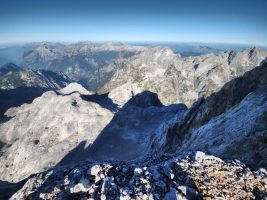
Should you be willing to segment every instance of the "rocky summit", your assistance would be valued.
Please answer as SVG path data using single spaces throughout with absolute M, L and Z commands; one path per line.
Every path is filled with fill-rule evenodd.
M 12 200 L 21 199 L 121 199 L 125 200 L 136 199 L 144 200 L 157 199 L 171 200 L 177 199 L 263 199 L 267 194 L 267 171 L 263 169 L 256 171 L 252 171 L 243 164 L 238 161 L 228 161 L 199 152 L 190 152 L 179 155 L 175 154 L 167 154 L 156 156 L 133 162 L 108 162 L 99 163 L 89 162 L 83 163 L 69 167 L 59 168 L 36 175 L 28 180 L 21 190 L 11 197 Z
M 186 199 L 267 199 L 267 148 L 266 144 L 267 122 L 267 52 L 257 48 L 248 48 L 238 52 L 232 50 L 196 56 L 182 57 L 166 47 L 144 47 L 110 43 L 98 44 L 84 42 L 76 44 L 64 45 L 57 43 L 41 43 L 34 51 L 24 53 L 24 67 L 9 64 L 2 67 L 0 79 L 4 85 L 0 92 L 1 111 L 2 117 L 0 127 L 0 199 L 108 199 L 155 199 L 159 200 Z M 94 82 L 92 77 L 98 79 L 97 74 L 101 74 L 107 78 L 96 87 L 102 87 L 97 91 L 90 91 L 82 81 L 74 82 L 65 75 L 66 71 L 75 81 L 83 77 Z M 13 102 L 4 100 L 15 94 L 21 98 L 31 88 L 37 88 L 39 93 L 26 101 Z M 85 66 L 92 67 L 92 73 L 85 74 Z M 25 69 L 26 64 L 30 66 L 36 69 Z M 54 71 L 44 71 L 44 65 L 49 69 Z M 70 62 L 64 64 L 66 56 Z M 81 60 L 88 60 L 83 66 Z M 76 66 L 69 72 L 70 66 Z M 95 61 L 96 57 L 104 59 Z

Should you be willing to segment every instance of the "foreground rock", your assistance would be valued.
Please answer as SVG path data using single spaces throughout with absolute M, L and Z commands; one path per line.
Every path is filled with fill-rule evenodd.
M 173 199 L 263 199 L 267 194 L 267 171 L 263 169 L 253 172 L 243 164 L 236 160 L 232 161 L 224 161 L 219 158 L 205 154 L 201 152 L 190 152 L 179 156 L 175 154 L 171 155 L 164 155 L 131 162 L 125 162 L 93 163 L 94 162 L 81 163 L 71 167 L 63 167 L 35 175 L 34 177 L 29 179 L 22 189 L 12 196 L 12 200 L 19 199 L 123 199 L 127 200 L 134 199 L 164 199 L 166 200 Z

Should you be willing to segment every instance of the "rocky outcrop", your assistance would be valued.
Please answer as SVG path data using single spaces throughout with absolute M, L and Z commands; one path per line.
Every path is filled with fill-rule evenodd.
M 126 101 L 130 98 L 131 92 L 138 93 L 147 90 L 157 93 L 161 102 L 165 105 L 168 105 L 174 103 L 183 103 L 190 107 L 196 100 L 202 97 L 206 97 L 219 90 L 226 83 L 234 78 L 241 76 L 245 73 L 261 63 L 267 57 L 267 53 L 257 48 L 248 48 L 241 52 L 229 51 L 224 52 L 217 55 L 211 54 L 193 57 L 188 57 L 182 58 L 167 48 L 156 47 L 154 48 L 149 48 L 142 53 L 125 60 L 124 60 L 122 68 L 115 73 L 109 82 L 102 87 L 99 91 L 101 93 L 109 92 L 110 97 L 112 98 L 120 104 Z
M 81 163 L 74 166 L 57 168 L 53 170 L 38 174 L 28 180 L 22 189 L 11 197 L 12 200 L 19 199 L 123 199 L 127 200 L 134 199 L 165 199 L 247 199 L 263 199 L 267 194 L 267 173 L 265 169 L 261 169 L 257 171 L 252 171 L 243 164 L 237 161 L 225 161 L 213 156 L 207 155 L 201 152 L 191 152 L 181 155 L 172 155 L 168 154 L 130 162 L 122 162 L 96 163 L 92 162 L 86 163 Z
M 86 101 L 81 98 L 81 94 L 84 94 L 84 87 L 76 87 L 72 84 L 68 87 L 63 89 L 63 92 L 50 91 L 45 93 L 40 97 L 35 99 L 31 104 L 24 104 L 19 107 L 9 109 L 5 114 L 12 119 L 0 125 L 0 140 L 6 144 L 2 151 L 4 152 L 0 159 L 0 180 L 15 182 L 27 177 L 31 174 L 41 171 L 48 167 L 56 165 L 64 156 L 81 142 L 85 141 L 87 145 L 91 144 L 100 132 L 109 122 L 113 116 L 112 112 L 96 103 Z M 76 88 L 72 92 L 67 88 Z M 71 94 L 64 94 L 67 90 Z

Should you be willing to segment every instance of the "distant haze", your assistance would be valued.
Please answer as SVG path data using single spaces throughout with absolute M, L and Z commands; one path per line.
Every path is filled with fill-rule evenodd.
M 251 1 L 237 0 L 226 0 L 222 1 L 216 0 L 204 0 L 200 1 L 194 0 L 167 0 L 163 1 L 151 0 L 137 0 L 133 1 L 119 0 L 92 0 L 88 1 L 84 0 L 68 1 L 59 0 L 55 1 L 49 0 L 42 1 L 30 0 L 0 0 L 0 43 L 43 41 L 80 41 L 84 40 L 103 41 L 162 41 L 191 42 L 209 42 L 243 44 L 267 46 L 267 23 L 266 25 L 267 14 L 266 10 L 267 4 L 267 0 L 255 0 Z

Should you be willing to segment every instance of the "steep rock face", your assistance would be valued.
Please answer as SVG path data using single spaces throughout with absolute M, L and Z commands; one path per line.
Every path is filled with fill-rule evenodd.
M 267 52 L 264 52 L 257 48 L 249 48 L 241 52 L 229 51 L 216 55 L 210 54 L 201 56 L 181 58 L 180 56 L 173 53 L 170 49 L 166 48 L 155 47 L 146 50 L 142 53 L 125 60 L 122 65 L 125 66 L 116 72 L 110 81 L 99 90 L 100 93 L 104 93 L 109 92 L 111 97 L 118 101 L 118 103 L 123 103 L 131 96 L 131 92 L 138 93 L 147 90 L 157 93 L 162 103 L 166 105 L 174 103 L 184 103 L 188 106 L 191 106 L 198 98 L 208 96 L 214 92 L 218 91 L 225 83 L 236 77 L 241 76 L 247 71 L 250 70 L 262 62 L 267 57 Z
M 267 107 L 267 63 L 263 65 L 245 73 L 244 76 L 235 79 L 226 84 L 219 92 L 215 93 L 206 99 L 201 99 L 192 106 L 185 114 L 182 120 L 168 130 L 167 139 L 165 145 L 165 150 L 173 150 L 180 149 L 180 151 L 189 150 L 199 150 L 211 153 L 218 156 L 234 159 L 239 159 L 255 167 L 262 166 L 267 166 L 267 154 L 266 137 L 267 125 L 266 121 Z
M 66 88 L 61 92 L 50 91 L 45 93 L 40 97 L 35 99 L 31 104 L 24 104 L 19 107 L 9 109 L 6 113 L 10 120 L 0 125 L 0 140 L 8 144 L 1 150 L 5 153 L 0 157 L 0 179 L 10 181 L 18 181 L 34 173 L 38 172 L 56 164 L 71 150 L 84 140 L 87 145 L 92 143 L 99 133 L 109 122 L 112 119 L 113 113 L 107 109 L 101 107 L 98 103 L 84 101 L 79 92 L 84 93 L 84 88 L 78 91 L 76 86 L 75 89 L 71 94 L 64 94 L 65 91 L 71 89 Z M 72 83 L 69 88 L 73 88 Z
M 22 66 L 37 69 L 43 69 L 55 71 L 60 71 L 65 73 L 74 80 L 78 81 L 84 85 L 85 85 L 91 90 L 96 90 L 106 82 L 113 74 L 117 69 L 121 67 L 120 60 L 123 58 L 127 58 L 143 51 L 147 47 L 142 47 L 125 45 L 120 43 L 112 43 L 97 44 L 90 42 L 82 42 L 74 44 L 66 45 L 58 45 L 51 43 L 44 42 L 39 45 L 35 50 L 25 53 L 23 59 Z
M 189 149 L 196 149 L 211 153 L 218 156 L 234 159 L 238 159 L 256 168 L 260 166 L 263 167 L 267 167 L 267 147 L 266 143 L 267 135 L 267 87 L 255 91 L 246 96 L 239 104 L 226 112 L 214 118 L 204 125 L 196 129 L 192 130 L 192 133 L 186 133 L 190 135 L 185 137 L 180 148 L 181 151 Z
M 96 163 L 92 162 L 86 163 L 81 163 L 74 166 L 55 168 L 54 170 L 39 174 L 28 180 L 22 189 L 11 197 L 12 200 L 19 199 L 121 199 L 128 200 L 133 199 L 147 200 L 150 199 L 162 199 L 166 200 L 173 199 L 255 199 L 260 199 L 266 197 L 267 181 L 267 172 L 263 169 L 253 172 L 243 164 L 237 161 L 224 161 L 216 157 L 205 154 L 201 152 L 190 152 L 182 155 L 170 154 L 152 157 L 130 162 L 122 162 Z

